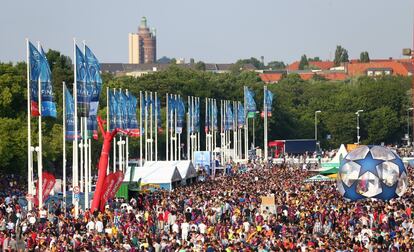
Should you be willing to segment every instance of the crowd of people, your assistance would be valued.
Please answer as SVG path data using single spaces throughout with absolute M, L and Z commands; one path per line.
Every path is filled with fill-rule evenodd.
M 19 203 L 16 191 L 11 190 L 0 197 L 0 245 L 4 251 L 195 251 L 391 251 L 414 251 L 414 234 L 413 191 L 411 187 L 403 197 L 386 202 L 371 200 L 348 202 L 339 195 L 334 182 L 305 183 L 304 179 L 313 174 L 299 166 L 249 163 L 246 169 L 237 169 L 239 165 L 235 164 L 231 175 L 211 177 L 202 182 L 177 188 L 172 191 L 160 191 L 140 193 L 129 200 L 115 200 L 108 203 L 104 212 L 81 212 L 78 218 L 74 218 L 74 209 L 69 205 L 65 212 L 60 201 L 53 202 L 52 206 L 40 210 L 27 212 Z M 263 196 L 274 197 L 275 207 L 263 206 L 261 202 Z M 412 184 L 412 168 L 409 167 L 410 180 Z

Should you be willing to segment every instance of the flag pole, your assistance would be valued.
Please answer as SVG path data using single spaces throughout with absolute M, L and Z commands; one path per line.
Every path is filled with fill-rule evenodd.
M 187 160 L 191 160 L 190 153 L 190 126 L 191 128 L 190 121 L 190 103 L 190 97 L 187 97 L 188 107 L 186 115 L 187 133 Z
M 88 185 L 89 177 L 88 170 L 89 172 L 88 163 L 88 136 L 87 123 L 88 117 L 85 116 L 83 119 L 84 126 L 83 124 L 84 131 L 83 144 L 84 151 L 83 155 L 84 169 L 84 178 L 83 182 L 84 196 L 84 206 L 85 212 L 88 207 L 89 198 Z M 85 55 L 86 47 L 85 41 L 83 41 L 83 55 L 86 59 Z M 87 84 L 87 82 L 85 86 L 89 85 Z
M 110 129 L 110 123 L 109 106 L 109 87 L 106 87 L 106 105 L 107 103 L 106 109 L 107 107 L 106 114 L 106 121 L 107 125 L 106 126 L 106 130 L 109 131 Z M 110 155 L 108 155 L 107 172 L 105 173 L 109 174 L 110 165 L 109 158 L 110 160 Z M 103 135 L 102 137 L 104 137 Z
M 170 142 L 170 160 L 173 161 L 174 159 L 174 150 L 173 146 L 174 136 L 174 122 L 173 117 L 174 111 L 175 110 L 171 109 L 170 118 L 171 123 Z M 173 102 L 173 95 L 170 95 L 170 98 Z M 175 102 L 174 105 L 175 107 Z
M 74 45 L 74 83 L 73 87 L 74 107 L 74 124 L 75 138 L 73 142 L 73 161 L 72 172 L 73 176 L 72 180 L 73 188 L 79 186 L 78 169 L 78 135 L 78 125 L 77 104 L 77 77 L 76 70 L 77 72 L 76 53 L 76 40 L 75 38 L 73 39 Z M 79 201 L 75 199 L 74 195 L 74 190 L 72 190 L 72 202 L 74 203 L 75 207 L 75 218 L 77 218 L 79 213 Z
M 166 161 L 170 160 L 169 159 L 169 95 L 170 94 L 166 93 Z
M 145 127 L 145 160 L 147 161 L 151 161 L 149 160 L 148 149 L 148 110 L 147 105 L 148 97 L 148 93 L 149 92 L 145 91 L 145 123 L 144 121 Z
M 197 151 L 200 151 L 200 122 L 201 120 L 200 115 L 199 111 L 200 113 L 200 97 L 198 97 L 196 98 L 197 104 L 198 105 L 197 108 L 198 108 L 197 113 L 198 122 L 197 139 Z
M 122 147 L 122 134 L 119 134 L 118 149 L 118 158 L 119 156 L 118 165 L 118 170 L 121 171 L 122 171 L 123 162 Z M 120 125 L 119 124 L 120 128 L 123 128 L 123 120 L 122 115 L 121 113 L 119 121 Z M 122 95 L 122 90 L 123 89 L 119 88 L 119 97 L 123 96 Z M 119 100 L 118 102 L 118 108 L 120 105 Z M 123 105 L 122 103 L 121 106 Z
M 140 129 L 140 161 L 140 167 L 144 166 L 143 165 L 143 148 L 142 129 L 143 129 L 142 126 L 142 100 L 143 98 L 142 91 L 139 92 L 140 109 L 140 121 L 139 125 Z
M 248 141 L 248 112 L 246 96 L 247 87 L 245 85 L 244 87 L 244 101 L 245 125 L 244 129 L 245 141 L 245 158 L 247 162 L 249 158 L 248 152 L 249 146 Z
M 125 169 L 124 171 L 125 173 L 128 168 L 129 162 L 129 137 L 127 134 L 126 138 L 125 153 Z M 130 97 L 128 89 L 126 89 L 126 94 L 129 100 L 129 98 Z M 129 129 L 130 126 L 131 125 L 127 125 Z M 129 118 L 127 119 L 129 122 Z M 127 109 L 129 109 L 128 107 Z M 129 117 L 129 115 L 127 116 Z M 131 107 L 131 104 L 130 105 Z
M 43 170 L 42 157 L 42 100 L 41 93 L 42 95 L 41 88 L 41 83 L 40 76 L 39 74 L 38 83 L 38 105 L 40 113 L 38 117 L 38 130 L 39 128 L 38 135 L 38 194 L 39 206 L 38 204 L 39 209 L 43 209 L 43 183 L 42 174 Z M 38 48 L 39 52 L 41 50 L 40 46 L 40 42 L 38 42 Z
M 194 163 L 194 159 L 195 143 L 195 136 L 196 138 L 195 131 L 195 124 L 194 120 L 195 114 L 195 97 L 193 96 L 191 96 L 192 113 L 191 118 L 192 129 L 191 140 L 191 158 Z
M 183 130 L 183 125 L 181 122 L 181 128 L 179 133 L 178 134 L 178 160 L 181 160 L 181 133 Z M 181 95 L 178 95 L 178 100 L 181 107 Z M 184 119 L 183 117 L 182 120 Z
M 265 162 L 267 162 L 268 152 L 268 143 L 267 145 L 268 139 L 268 117 L 266 100 L 267 92 L 267 87 L 265 84 L 264 89 L 264 158 Z
M 117 144 L 116 137 L 114 137 L 113 142 L 113 172 L 116 172 L 116 148 Z M 113 113 L 115 114 L 110 116 L 113 116 L 115 118 L 114 121 L 114 128 L 117 128 L 117 119 L 116 112 Z M 116 95 L 116 91 L 114 87 L 113 92 L 114 97 Z M 112 109 L 115 111 L 118 109 L 116 108 Z M 114 104 L 111 105 L 114 106 Z
M 174 132 L 174 150 L 175 148 L 174 155 L 174 159 L 175 161 L 178 160 L 178 152 L 177 145 L 178 141 L 177 126 L 177 94 L 175 94 L 175 99 L 174 116 L 174 123 L 175 127 Z
M 26 67 L 27 65 L 27 125 L 28 139 L 27 137 L 28 143 L 27 147 L 28 163 L 28 193 L 32 198 L 33 196 L 32 190 L 33 188 L 32 183 L 33 163 L 32 158 L 33 160 L 32 152 L 33 147 L 31 145 L 31 106 L 30 85 L 30 69 L 29 48 L 29 41 L 26 37 L 26 42 L 27 56 L 26 60 L 27 62 Z M 32 210 L 32 201 L 28 199 L 28 211 Z
M 153 100 L 153 91 L 149 92 L 149 97 L 151 102 L 150 103 L 150 113 L 149 117 L 150 121 L 149 123 L 150 135 L 148 144 L 149 146 L 149 160 L 152 161 L 153 161 L 153 142 L 152 144 L 153 136 Z
M 63 188 L 62 192 L 63 194 L 63 198 L 65 209 L 66 212 L 66 103 L 66 98 L 65 91 L 66 86 L 64 81 L 62 82 L 63 86 L 63 125 L 62 123 L 63 131 Z
M 156 91 L 155 94 L 155 126 L 155 161 L 158 161 L 158 108 L 158 95 Z

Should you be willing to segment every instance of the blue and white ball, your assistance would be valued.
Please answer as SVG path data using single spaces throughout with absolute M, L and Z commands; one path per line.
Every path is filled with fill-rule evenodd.
M 362 146 L 350 152 L 347 156 L 342 160 L 337 179 L 337 186 L 340 193 L 346 198 L 353 201 L 366 198 L 374 198 L 384 200 L 388 200 L 401 196 L 406 192 L 408 185 L 407 171 L 400 157 L 388 148 L 381 146 Z

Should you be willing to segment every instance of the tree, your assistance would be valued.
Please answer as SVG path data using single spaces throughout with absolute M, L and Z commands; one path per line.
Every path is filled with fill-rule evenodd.
M 306 66 L 307 67 L 309 64 L 309 62 L 306 55 L 302 55 L 299 65 L 299 70 L 304 70 Z
M 320 62 L 321 61 L 320 57 L 317 56 L 313 58 L 309 58 L 308 61 L 311 62 Z
M 195 64 L 195 69 L 201 71 L 205 71 L 206 69 L 206 64 L 202 61 L 200 61 Z
M 336 47 L 334 62 L 335 66 L 339 66 L 340 64 L 345 62 L 349 62 L 349 60 L 348 51 L 346 49 L 339 45 L 337 45 L 337 49 Z
M 363 51 L 362 53 L 361 51 L 360 57 L 360 61 L 361 63 L 365 63 L 370 62 L 370 60 L 369 55 L 367 51 Z
M 256 58 L 254 57 L 249 58 L 251 59 L 241 59 L 236 62 L 237 63 L 235 64 L 240 63 L 243 65 L 248 64 L 252 64 L 255 68 L 260 69 L 264 69 L 264 64 Z
M 286 66 L 283 61 L 272 61 L 270 62 L 269 62 L 266 68 L 269 68 L 273 70 L 278 69 L 284 69 Z

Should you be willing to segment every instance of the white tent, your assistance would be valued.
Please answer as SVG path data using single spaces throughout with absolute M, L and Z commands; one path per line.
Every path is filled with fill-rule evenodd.
M 327 170 L 333 168 L 339 168 L 341 162 L 345 157 L 348 153 L 344 144 L 341 144 L 341 145 L 334 157 L 328 162 L 322 163 L 321 168 L 317 170 L 320 171 L 322 171 Z
M 192 178 L 197 177 L 197 173 L 192 162 L 187 160 L 182 160 L 184 161 L 150 161 L 148 162 L 144 165 L 144 169 L 146 166 L 150 169 L 153 167 L 177 167 L 181 177 L 183 180 Z

